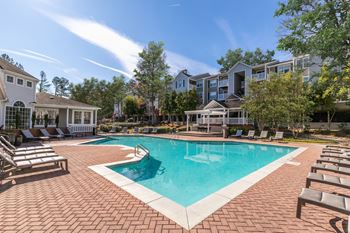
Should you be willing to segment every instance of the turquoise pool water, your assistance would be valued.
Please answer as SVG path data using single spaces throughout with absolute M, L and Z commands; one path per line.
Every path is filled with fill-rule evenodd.
M 138 144 L 142 144 L 150 150 L 150 159 L 143 159 L 140 163 L 126 165 L 110 166 L 109 168 L 162 195 L 172 200 L 185 207 L 190 205 L 218 190 L 247 175 L 295 150 L 296 148 L 245 143 L 223 142 L 208 142 L 173 140 L 153 137 L 131 136 L 122 136 L 118 137 L 112 137 L 88 143 L 90 144 L 109 145 L 124 145 L 133 147 Z

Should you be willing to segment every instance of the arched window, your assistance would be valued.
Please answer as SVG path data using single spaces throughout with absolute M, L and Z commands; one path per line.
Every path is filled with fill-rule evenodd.
M 21 101 L 16 101 L 13 106 L 16 107 L 25 108 L 25 104 Z

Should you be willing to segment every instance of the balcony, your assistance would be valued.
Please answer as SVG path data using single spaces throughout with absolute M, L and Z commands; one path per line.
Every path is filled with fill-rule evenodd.
M 257 81 L 261 81 L 266 79 L 265 74 L 265 72 L 260 73 L 252 74 L 252 78 L 256 80 Z
M 219 80 L 219 87 L 223 87 L 228 86 L 228 79 L 223 79 L 225 80 Z
M 218 100 L 224 100 L 228 97 L 228 93 L 219 93 L 218 96 Z

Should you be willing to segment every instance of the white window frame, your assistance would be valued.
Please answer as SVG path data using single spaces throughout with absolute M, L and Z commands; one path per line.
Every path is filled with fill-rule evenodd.
M 16 85 L 20 86 L 24 86 L 24 84 L 25 80 L 22 78 L 18 78 L 17 76 L 16 81 Z M 20 84 L 19 85 L 18 80 L 22 80 L 22 84 Z
M 72 125 L 93 125 L 93 111 L 89 110 L 73 110 L 72 113 L 72 120 L 71 118 Z M 90 122 L 89 124 L 84 124 L 84 113 L 86 112 L 90 112 L 90 117 L 91 115 Z M 76 123 L 74 122 L 74 118 L 75 112 L 81 112 L 81 119 L 80 123 Z
M 26 86 L 27 88 L 33 88 L 33 82 L 29 80 L 26 80 Z M 29 87 L 28 84 L 29 83 L 31 83 L 31 86 Z
M 15 84 L 16 80 L 14 76 L 8 75 L 6 75 L 6 82 L 8 83 Z M 8 81 L 8 77 L 12 77 L 12 82 L 10 82 Z

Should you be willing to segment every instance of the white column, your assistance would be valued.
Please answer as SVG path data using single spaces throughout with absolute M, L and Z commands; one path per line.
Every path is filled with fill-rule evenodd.
M 198 114 L 196 114 L 196 123 L 198 126 Z
M 226 126 L 226 120 L 225 116 L 227 114 L 224 114 L 223 116 L 222 114 L 223 122 L 223 126 Z
M 97 127 L 97 110 L 95 110 L 95 121 L 94 123 Z
M 207 119 L 207 131 L 209 134 L 210 130 L 210 116 L 208 112 Z
M 67 108 L 66 113 L 66 127 L 70 126 L 69 125 L 69 108 Z
M 245 124 L 245 112 L 246 111 L 242 110 L 242 119 L 243 117 L 242 121 L 244 122 L 242 122 L 244 126 Z
M 186 130 L 189 131 L 189 118 L 188 114 L 186 114 L 187 122 Z

